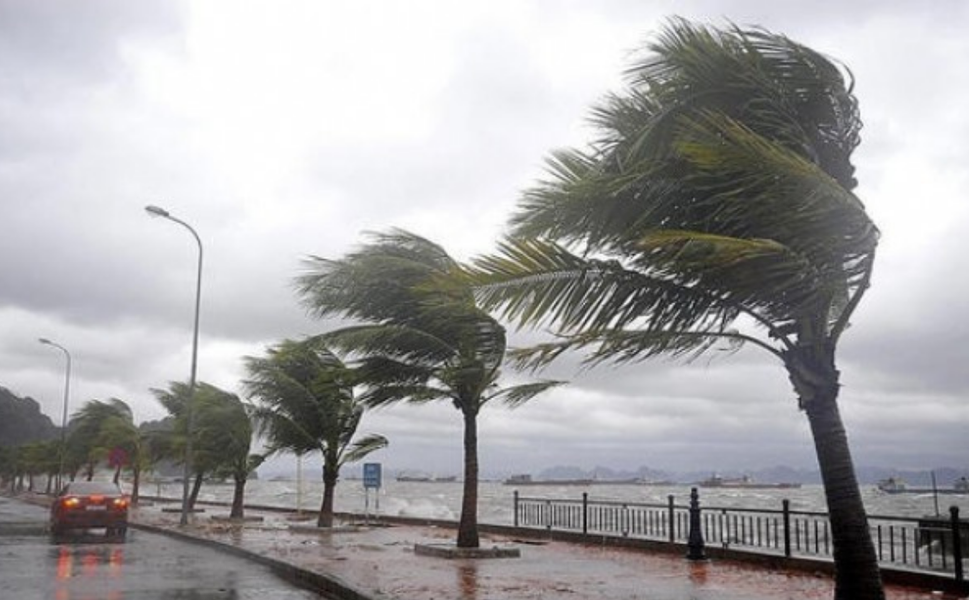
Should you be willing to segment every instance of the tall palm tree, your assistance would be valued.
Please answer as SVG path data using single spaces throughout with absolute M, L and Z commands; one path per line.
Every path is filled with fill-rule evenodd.
M 422 403 L 445 399 L 461 412 L 464 423 L 464 486 L 457 547 L 479 547 L 477 520 L 478 461 L 477 452 L 477 417 L 483 406 L 495 399 L 516 407 L 559 382 L 545 381 L 501 388 L 498 383 L 506 348 L 505 329 L 494 318 L 476 306 L 471 287 L 458 276 L 461 267 L 440 246 L 407 231 L 395 230 L 387 234 L 373 234 L 371 243 L 340 260 L 310 259 L 307 272 L 298 279 L 298 289 L 306 306 L 317 316 L 337 315 L 363 322 L 325 335 L 331 344 L 358 357 L 361 380 L 367 385 L 362 399 L 372 407 L 403 401 Z
M 869 284 L 879 234 L 856 195 L 850 155 L 859 142 L 860 119 L 850 80 L 835 63 L 805 46 L 764 30 L 714 29 L 675 19 L 629 72 L 626 92 L 612 95 L 592 112 L 600 134 L 589 150 L 557 151 L 550 162 L 550 178 L 526 193 L 513 220 L 513 234 L 496 255 L 475 261 L 481 302 L 524 324 L 554 323 L 563 338 L 522 352 L 521 361 L 540 367 L 570 348 L 585 350 L 591 363 L 636 361 L 655 356 L 694 357 L 716 347 L 748 344 L 767 352 L 784 365 L 813 434 L 833 530 L 837 598 L 883 598 L 880 576 L 838 403 L 839 375 L 835 362 L 836 346 Z
M 317 451 L 322 455 L 324 492 L 317 523 L 319 527 L 331 527 L 333 523 L 334 494 L 341 467 L 347 463 L 360 460 L 372 452 L 387 446 L 387 439 L 381 435 L 371 434 L 354 441 L 365 406 L 354 396 L 355 375 L 318 337 L 300 341 L 286 340 L 267 350 L 267 357 L 247 357 L 245 361 L 250 378 L 244 382 L 248 394 L 259 402 L 249 408 L 259 432 L 268 438 L 267 455 L 288 450 L 299 456 Z

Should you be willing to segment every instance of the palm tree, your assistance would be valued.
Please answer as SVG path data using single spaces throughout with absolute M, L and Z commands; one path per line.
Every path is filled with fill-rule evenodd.
M 238 459 L 240 452 L 248 457 L 251 429 L 240 428 L 236 419 L 239 414 L 245 414 L 241 401 L 237 396 L 210 384 L 201 382 L 196 385 L 194 395 L 195 427 L 192 433 L 193 439 L 192 463 L 190 470 L 193 475 L 192 485 L 188 500 L 188 509 L 193 510 L 206 475 L 212 474 Z M 189 385 L 182 382 L 170 382 L 168 390 L 156 389 L 151 390 L 155 397 L 175 419 L 174 435 L 168 446 L 172 454 L 169 458 L 184 462 L 185 444 L 187 433 Z M 227 419 L 237 424 L 227 427 L 220 419 Z
M 317 524 L 321 527 L 332 527 L 334 494 L 340 470 L 344 464 L 362 459 L 372 452 L 387 446 L 387 438 L 373 433 L 353 441 L 365 408 L 354 394 L 355 374 L 316 337 L 301 341 L 286 340 L 267 350 L 267 357 L 247 357 L 245 361 L 250 378 L 244 382 L 248 394 L 260 403 L 249 407 L 259 432 L 268 438 L 268 454 L 289 450 L 298 456 L 319 451 L 323 458 L 324 493 Z
M 19 446 L 0 446 L 0 483 L 5 487 L 9 484 L 9 492 L 16 492 L 16 485 L 17 477 L 21 470 L 21 466 L 19 463 L 18 453 Z
M 211 456 L 207 461 L 212 464 L 211 471 L 215 477 L 231 477 L 234 484 L 233 499 L 229 518 L 244 518 L 244 491 L 249 475 L 263 461 L 261 456 L 249 454 L 252 440 L 253 428 L 245 406 L 238 396 L 221 390 L 216 393 L 213 389 L 204 389 L 197 396 L 195 428 L 198 441 L 194 447 L 200 452 Z
M 52 474 L 56 473 L 58 466 L 58 456 L 56 452 L 56 441 L 32 441 L 19 446 L 20 458 L 20 465 L 28 479 L 27 491 L 35 491 L 35 477 L 39 475 L 46 475 L 47 481 L 46 490 L 49 494 L 52 479 Z
M 360 357 L 360 377 L 367 387 L 362 399 L 371 407 L 402 401 L 421 403 L 445 399 L 461 412 L 464 423 L 464 487 L 457 545 L 463 548 L 478 548 L 477 511 L 478 470 L 477 445 L 477 418 L 481 408 L 494 399 L 515 407 L 560 382 L 544 381 L 500 389 L 498 382 L 506 348 L 505 329 L 494 318 L 476 306 L 470 285 L 458 277 L 460 266 L 440 246 L 406 231 L 396 230 L 386 234 L 374 234 L 372 243 L 336 262 L 316 257 L 307 262 L 308 272 L 298 279 L 298 288 L 306 306 L 317 316 L 337 315 L 364 322 L 324 335 L 332 345 Z
M 768 31 L 721 30 L 675 20 L 628 73 L 628 90 L 607 98 L 592 114 L 601 133 L 588 151 L 557 151 L 550 162 L 551 177 L 526 193 L 513 220 L 513 233 L 495 256 L 477 259 L 474 276 L 483 304 L 523 324 L 554 323 L 563 338 L 520 353 L 521 362 L 538 368 L 568 349 L 584 349 L 590 363 L 635 361 L 662 355 L 689 359 L 716 347 L 751 344 L 783 363 L 812 431 L 833 529 L 837 598 L 883 598 L 880 576 L 838 403 L 839 373 L 834 362 L 837 344 L 869 284 L 879 234 L 856 195 L 850 155 L 859 142 L 860 118 L 851 85 L 837 65 L 811 49 Z
M 86 480 L 90 481 L 98 464 L 107 459 L 114 442 L 118 441 L 117 437 L 113 438 L 111 434 L 120 435 L 119 428 L 128 423 L 134 429 L 132 412 L 127 404 L 115 397 L 107 401 L 93 399 L 88 401 L 72 415 L 69 426 L 68 447 L 68 454 L 83 462 Z M 116 469 L 114 479 L 117 484 L 122 465 L 115 465 Z M 105 433 L 106 424 L 113 430 Z
M 129 406 L 119 399 L 113 398 L 109 404 L 113 408 L 113 413 L 106 414 L 101 422 L 97 439 L 97 444 L 103 451 L 110 456 L 116 451 L 121 450 L 121 455 L 116 463 L 112 465 L 115 469 L 114 480 L 118 484 L 123 467 L 130 468 L 132 475 L 132 490 L 131 495 L 132 503 L 137 503 L 140 495 L 140 482 L 142 469 L 146 460 L 147 451 L 145 438 L 134 423 L 133 414 Z

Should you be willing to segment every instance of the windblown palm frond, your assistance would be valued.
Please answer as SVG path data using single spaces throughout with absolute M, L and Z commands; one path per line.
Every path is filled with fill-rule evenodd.
M 625 267 L 618 261 L 606 261 L 582 258 L 554 243 L 533 239 L 509 239 L 500 244 L 498 255 L 477 258 L 467 272 L 469 277 L 479 284 L 475 294 L 485 308 L 500 308 L 502 316 L 522 324 L 541 322 L 554 323 L 566 332 L 620 328 L 637 322 L 652 330 L 667 328 L 702 331 L 720 330 L 740 312 L 713 291 L 691 287 L 664 276 L 659 272 L 644 272 Z
M 869 281 L 879 234 L 856 195 L 850 153 L 858 145 L 858 108 L 842 70 L 821 55 L 786 38 L 763 31 L 719 30 L 674 19 L 646 56 L 629 70 L 627 92 L 608 96 L 591 117 L 602 133 L 589 151 L 555 151 L 550 164 L 550 178 L 525 194 L 513 221 L 513 239 L 501 245 L 496 256 L 477 259 L 471 272 L 482 304 L 524 324 L 552 323 L 566 334 L 635 328 L 679 340 L 669 348 L 675 356 L 690 339 L 696 349 L 711 348 L 698 333 L 720 339 L 737 316 L 747 315 L 783 348 L 840 334 Z
M 545 380 L 503 388 L 487 399 L 489 401 L 496 400 L 500 401 L 511 408 L 517 408 L 545 391 L 564 384 L 564 382 L 560 381 Z
M 587 366 L 592 367 L 607 362 L 623 363 L 643 361 L 650 358 L 666 356 L 676 359 L 693 360 L 713 348 L 733 353 L 746 343 L 758 344 L 776 355 L 776 350 L 765 345 L 762 341 L 735 331 L 709 332 L 678 332 L 635 330 L 609 330 L 585 332 L 561 338 L 561 339 L 511 351 L 510 356 L 518 368 L 536 370 L 543 368 L 567 351 L 577 350 L 582 351 L 589 350 L 582 362 Z
M 320 335 L 321 340 L 333 347 L 354 355 L 365 356 L 377 355 L 397 358 L 401 361 L 407 361 L 416 365 L 435 364 L 454 355 L 457 349 L 446 340 L 425 330 L 405 325 L 388 324 L 380 325 L 366 325 L 351 326 Z
M 410 384 L 389 382 L 385 384 L 369 386 L 360 396 L 361 402 L 370 407 L 381 407 L 403 401 L 416 404 L 420 404 L 445 399 L 454 399 L 454 392 L 445 389 L 425 384 Z
M 374 451 L 387 447 L 389 442 L 386 437 L 378 434 L 371 434 L 361 438 L 348 447 L 342 457 L 342 461 L 346 463 L 355 462 L 361 460 Z
M 320 440 L 297 420 L 270 407 L 253 405 L 250 410 L 250 414 L 256 426 L 257 433 L 267 441 L 267 453 L 271 454 L 287 450 L 299 455 L 320 450 L 321 446 Z

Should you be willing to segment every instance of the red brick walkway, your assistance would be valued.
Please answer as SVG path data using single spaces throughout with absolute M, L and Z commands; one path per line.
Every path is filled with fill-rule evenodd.
M 439 528 L 410 526 L 370 527 L 326 533 L 294 531 L 284 514 L 247 512 L 264 517 L 264 521 L 233 525 L 211 519 L 226 509 L 208 508 L 207 513 L 196 515 L 184 533 L 235 546 L 315 572 L 332 575 L 361 592 L 374 597 L 419 600 L 461 599 L 466 600 L 513 599 L 569 600 L 601 599 L 696 600 L 781 600 L 828 599 L 833 597 L 833 583 L 827 575 L 771 570 L 749 564 L 720 560 L 695 564 L 675 556 L 612 548 L 601 548 L 558 542 L 526 543 L 497 536 L 483 536 L 482 546 L 516 544 L 521 550 L 521 558 L 487 559 L 447 559 L 415 555 L 413 548 L 416 543 L 439 543 L 453 541 L 454 531 Z M 156 506 L 138 508 L 136 521 L 177 530 L 178 513 L 164 513 Z M 890 585 L 886 592 L 890 600 L 942 599 L 951 600 L 961 597 Z

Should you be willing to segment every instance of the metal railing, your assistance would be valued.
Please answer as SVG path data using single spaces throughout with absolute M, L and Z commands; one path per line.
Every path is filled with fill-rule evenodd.
M 523 498 L 514 491 L 514 526 L 583 533 L 592 536 L 625 537 L 685 544 L 689 539 L 690 506 L 676 504 L 674 495 L 669 495 L 667 504 L 590 500 L 586 492 L 580 499 Z M 790 501 L 783 500 L 780 510 L 727 507 L 702 507 L 698 521 L 704 544 L 787 557 L 811 557 L 830 558 L 834 549 L 828 513 L 790 510 Z M 959 582 L 965 581 L 963 559 L 969 547 L 969 522 L 960 519 L 958 507 L 951 507 L 949 516 L 915 518 L 869 515 L 869 526 L 879 562 L 883 566 L 893 566 L 950 574 Z

